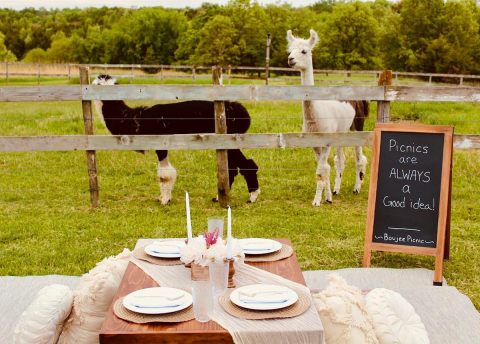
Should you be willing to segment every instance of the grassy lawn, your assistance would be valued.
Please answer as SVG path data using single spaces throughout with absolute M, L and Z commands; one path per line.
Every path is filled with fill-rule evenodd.
M 194 232 L 201 233 L 206 227 L 208 216 L 227 214 L 210 200 L 216 193 L 215 153 L 211 151 L 170 151 L 170 160 L 179 172 L 171 206 L 161 206 L 157 199 L 159 191 L 156 179 L 156 155 L 151 151 L 144 155 L 133 152 L 98 152 L 98 160 L 101 206 L 93 211 L 90 207 L 85 152 L 0 153 L 0 275 L 55 274 L 81 275 L 106 256 L 115 254 L 125 247 L 132 248 L 139 237 L 169 237 L 185 235 L 184 190 L 190 193 Z M 235 236 L 288 237 L 293 243 L 303 269 L 331 269 L 361 266 L 367 206 L 368 178 L 359 196 L 352 193 L 354 182 L 354 154 L 352 148 L 347 148 L 347 165 L 341 194 L 335 197 L 333 204 L 315 208 L 310 205 L 315 191 L 315 164 L 313 152 L 309 149 L 263 150 L 246 150 L 246 155 L 254 158 L 260 168 L 259 178 L 262 192 L 256 204 L 246 204 L 247 192 L 244 180 L 237 178 L 232 192 L 233 226 Z M 480 189 L 480 151 L 454 151 L 451 258 L 445 265 L 444 274 L 449 283 L 468 295 L 480 309 L 480 210 L 478 196 Z M 0 103 L 0 135 L 55 135 L 84 133 L 80 102 L 40 102 L 36 103 Z M 479 105 L 464 103 L 393 103 L 392 118 L 415 120 L 431 124 L 454 124 L 456 133 L 480 134 Z M 253 119 L 250 133 L 287 132 L 301 131 L 302 119 L 300 102 L 246 102 Z M 373 255 L 372 265 L 379 267 L 415 267 L 434 268 L 434 258 L 420 256 L 378 253 Z M 373 129 L 376 110 L 373 103 L 367 130 Z M 108 133 L 96 119 L 96 133 Z M 370 159 L 370 148 L 366 148 L 366 154 Z

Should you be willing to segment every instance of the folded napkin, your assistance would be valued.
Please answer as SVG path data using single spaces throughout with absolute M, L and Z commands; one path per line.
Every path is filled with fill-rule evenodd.
M 136 307 L 141 308 L 158 308 L 177 307 L 184 304 L 185 300 L 184 299 L 184 294 L 179 297 L 179 298 L 172 300 L 165 296 L 157 295 L 148 296 L 146 295 L 133 296 L 128 300 L 130 304 Z
M 248 303 L 284 303 L 290 299 L 289 291 L 291 290 L 287 288 L 279 286 L 265 286 L 257 285 L 251 288 L 245 288 L 239 291 L 239 298 L 241 302 Z
M 268 241 L 253 241 L 253 240 L 241 244 L 242 248 L 243 249 L 249 251 L 264 251 L 266 250 L 273 249 L 273 243 Z
M 150 245 L 151 252 L 152 251 L 156 253 L 171 254 L 179 254 L 180 252 L 181 245 L 179 242 L 178 244 L 174 242 L 154 242 L 154 243 Z

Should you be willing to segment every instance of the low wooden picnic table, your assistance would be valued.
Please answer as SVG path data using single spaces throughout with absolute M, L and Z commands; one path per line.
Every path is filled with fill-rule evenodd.
M 113 305 L 116 300 L 136 290 L 151 287 L 158 287 L 157 283 L 135 264 L 130 261 L 118 290 L 108 311 L 100 332 L 100 343 L 104 344 L 135 343 L 181 343 L 185 344 L 194 343 L 233 343 L 232 338 L 228 331 L 213 321 L 202 323 L 195 320 L 179 323 L 160 323 L 138 324 L 125 321 L 115 316 L 113 312 Z M 249 262 L 248 264 L 306 286 L 302 272 L 294 252 L 289 258 L 273 262 Z M 290 239 L 275 239 L 284 244 L 291 245 Z

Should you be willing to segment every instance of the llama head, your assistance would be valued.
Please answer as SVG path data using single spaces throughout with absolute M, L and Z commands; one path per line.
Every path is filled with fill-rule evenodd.
M 100 74 L 102 75 L 98 75 L 96 79 L 91 83 L 94 85 L 114 85 L 118 84 L 117 80 L 109 75 L 107 74 Z
M 307 39 L 303 39 L 294 37 L 291 30 L 287 31 L 288 50 L 289 54 L 288 59 L 288 63 L 290 67 L 302 70 L 304 70 L 308 68 L 312 68 L 312 51 L 319 40 L 318 34 L 312 29 L 310 31 L 310 37 Z

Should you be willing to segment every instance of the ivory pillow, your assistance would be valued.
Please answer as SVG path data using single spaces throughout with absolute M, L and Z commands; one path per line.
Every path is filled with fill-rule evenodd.
M 116 293 L 131 256 L 131 252 L 126 248 L 122 253 L 114 257 L 110 257 L 105 259 L 99 263 L 91 270 L 87 274 L 83 275 L 78 287 L 74 293 L 74 305 L 73 310 L 65 325 L 64 329 L 59 339 L 59 344 L 90 344 L 99 342 L 99 333 L 107 311 Z
M 73 294 L 68 286 L 57 284 L 54 284 L 44 287 L 38 292 L 34 300 L 22 314 L 19 319 L 14 331 L 14 344 L 55 344 L 57 341 L 63 326 L 65 320 L 71 312 L 73 300 Z
M 381 344 L 425 344 L 429 343 L 428 334 L 421 319 L 415 311 L 412 305 L 398 293 L 389 289 L 377 288 L 369 292 L 366 297 L 366 302 L 367 310 L 373 321 L 374 329 L 378 339 Z
M 316 307 L 323 324 L 326 344 L 360 344 L 364 343 L 373 344 L 378 344 L 371 320 L 366 312 L 364 296 L 358 288 L 348 285 L 345 280 L 335 273 L 328 277 L 329 283 L 326 289 L 318 293 L 312 294 Z

